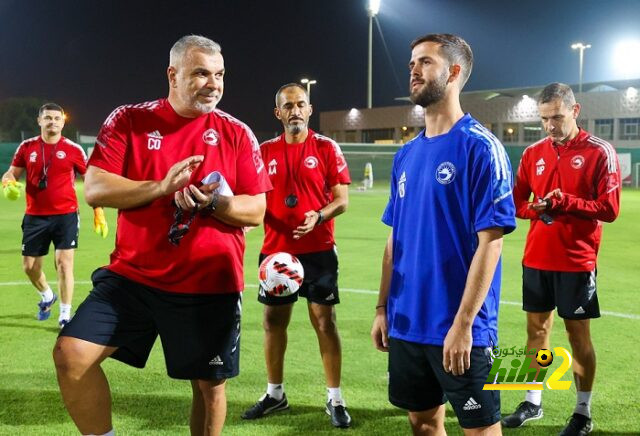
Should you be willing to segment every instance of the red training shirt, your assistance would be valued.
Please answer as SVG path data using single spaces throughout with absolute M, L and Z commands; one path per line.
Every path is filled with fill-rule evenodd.
M 198 186 L 201 180 L 213 171 L 219 171 L 226 179 L 234 194 L 256 195 L 271 189 L 255 136 L 245 124 L 219 110 L 194 118 L 184 118 L 177 114 L 166 99 L 119 107 L 110 114 L 100 130 L 89 164 L 136 181 L 163 179 L 172 165 L 193 155 L 204 155 L 204 160 L 193 172 L 191 183 Z M 171 292 L 197 294 L 235 293 L 243 290 L 243 257 L 245 245 L 243 229 L 226 224 L 210 216 L 197 215 L 178 247 L 171 244 L 167 236 L 174 219 L 173 193 L 141 207 L 119 211 L 115 246 L 108 269 L 140 283 Z
M 316 133 L 309 129 L 308 135 L 305 141 L 299 144 L 287 144 L 283 135 L 262 143 L 260 148 L 273 188 L 267 195 L 267 209 L 264 222 L 265 238 L 261 252 L 267 254 L 282 251 L 294 254 L 299 254 L 331 250 L 334 245 L 334 220 L 329 220 L 322 223 L 298 240 L 293 240 L 293 230 L 305 221 L 305 213 L 312 210 L 317 211 L 333 200 L 331 189 L 334 185 L 351 183 L 346 161 L 338 144 L 331 139 Z M 292 208 L 286 206 L 285 198 L 294 193 L 298 198 L 298 204 Z
M 518 217 L 531 220 L 524 253 L 523 264 L 527 267 L 551 271 L 573 272 L 592 271 L 595 267 L 602 229 L 601 221 L 612 222 L 618 215 L 621 189 L 619 164 L 615 150 L 611 144 L 580 129 L 579 134 L 565 144 L 555 145 L 548 137 L 530 146 L 524 151 L 517 174 L 513 195 Z M 535 202 L 557 187 L 564 193 L 562 200 L 554 201 L 549 215 L 555 220 L 551 225 L 544 224 L 539 218 L 537 212 L 527 208 L 531 192 Z
M 72 213 L 78 211 L 78 204 L 75 189 L 75 173 L 85 174 L 87 157 L 81 146 L 63 137 L 55 144 L 46 143 L 38 136 L 23 141 L 16 150 L 11 166 L 26 168 L 26 215 L 58 215 Z M 47 186 L 44 190 L 38 188 L 46 165 L 47 171 Z

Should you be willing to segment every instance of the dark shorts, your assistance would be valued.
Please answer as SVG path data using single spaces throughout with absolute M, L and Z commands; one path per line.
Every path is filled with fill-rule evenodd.
M 331 306 L 339 303 L 338 276 L 338 260 L 336 251 L 333 249 L 326 251 L 294 255 L 299 259 L 303 266 L 305 275 L 303 283 L 298 292 L 285 297 L 280 297 L 269 295 L 260 287 L 258 295 L 258 301 L 268 306 L 282 305 L 294 303 L 298 300 L 298 295 L 307 298 L 308 302 Z M 266 254 L 260 253 L 258 265 L 266 258 Z
M 207 295 L 180 294 L 170 293 L 140 284 L 105 269 L 97 269 L 92 276 L 94 288 L 79 307 L 71 321 L 61 332 L 60 336 L 69 336 L 95 343 L 119 348 L 111 357 L 138 368 L 144 367 L 158 334 L 161 340 L 168 374 L 172 378 L 193 380 L 198 379 L 206 380 L 225 379 L 237 376 L 239 372 L 241 297 L 239 293 Z
M 561 272 L 540 270 L 523 266 L 523 310 L 530 312 L 544 312 L 553 311 L 557 306 L 559 317 L 576 320 L 596 318 L 600 317 L 600 313 L 596 285 L 597 270 L 586 272 Z
M 22 255 L 25 256 L 37 257 L 47 255 L 49 251 L 49 247 L 52 241 L 56 249 L 76 249 L 78 246 L 79 226 L 80 224 L 77 211 L 72 213 L 59 215 L 30 215 L 26 214 L 23 219 L 21 227 L 23 232 L 22 245 Z
M 443 354 L 443 347 L 410 342 L 389 337 L 389 401 L 395 406 L 415 412 L 430 410 L 443 404 L 448 400 L 451 404 L 462 428 L 477 428 L 492 425 L 500 420 L 500 397 L 498 391 L 483 390 L 492 364 L 492 359 L 489 348 L 473 347 L 470 356 L 470 367 L 461 377 L 445 372 L 442 364 Z

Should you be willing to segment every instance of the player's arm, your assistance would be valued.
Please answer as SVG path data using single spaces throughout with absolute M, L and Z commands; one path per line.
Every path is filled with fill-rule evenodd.
M 220 184 L 216 182 L 211 184 L 203 185 L 200 188 L 190 185 L 175 193 L 174 198 L 177 205 L 184 210 L 203 210 L 210 214 L 217 219 L 229 225 L 237 227 L 255 227 L 262 223 L 266 209 L 266 194 L 262 193 L 254 195 L 241 194 L 241 195 L 228 196 L 218 195 L 217 189 Z
M 18 181 L 23 174 L 25 169 L 24 167 L 19 167 L 11 165 L 7 171 L 3 174 L 2 179 L 3 184 L 5 184 L 9 182 L 14 182 Z
M 93 207 L 111 207 L 121 209 L 128 209 L 143 206 L 157 199 L 175 192 L 184 187 L 188 182 L 194 169 L 203 161 L 203 155 L 196 155 L 183 160 L 173 165 L 169 170 L 165 178 L 159 181 L 135 181 L 92 165 L 88 167 L 85 177 L 84 190 L 87 203 Z
M 306 234 L 310 232 L 319 224 L 334 218 L 346 211 L 348 204 L 348 185 L 344 184 L 337 184 L 331 188 L 333 199 L 331 202 L 316 211 L 307 211 L 305 214 L 305 221 L 293 231 L 293 239 L 299 239 Z
M 381 272 L 381 276 L 378 300 L 375 309 L 375 316 L 372 327 L 371 335 L 374 345 L 379 351 L 388 351 L 388 328 L 386 310 L 389 291 L 391 281 L 393 264 L 392 240 L 392 231 L 388 237 L 383 256 Z
M 597 197 L 594 199 L 586 199 L 570 194 L 565 193 L 558 189 L 553 190 L 545 196 L 545 200 L 548 200 L 548 209 L 556 213 L 560 212 L 569 213 L 590 219 L 594 219 L 606 222 L 612 222 L 618 217 L 621 188 L 620 180 L 621 180 L 619 165 L 616 171 L 609 171 L 605 160 L 598 174 L 595 175 L 597 182 Z
M 443 354 L 443 366 L 446 372 L 451 372 L 455 375 L 462 375 L 470 366 L 470 355 L 472 344 L 472 328 L 473 322 L 485 299 L 494 276 L 495 270 L 501 254 L 503 242 L 503 230 L 500 226 L 478 231 L 478 247 L 473 257 L 468 274 L 462 299 L 452 325 L 444 341 Z

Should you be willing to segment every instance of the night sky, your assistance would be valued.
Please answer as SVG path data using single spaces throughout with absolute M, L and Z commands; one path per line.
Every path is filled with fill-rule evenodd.
M 364 0 L 192 1 L 0 0 L 0 98 L 36 96 L 60 103 L 83 133 L 95 134 L 105 117 L 118 105 L 156 99 L 167 95 L 166 70 L 170 46 L 182 35 L 192 33 L 207 36 L 221 43 L 227 71 L 225 93 L 219 107 L 246 122 L 256 131 L 278 131 L 281 125 L 272 117 L 273 94 L 280 85 L 307 76 L 319 82 L 311 88 L 315 113 L 311 127 L 317 127 L 319 111 L 365 107 L 368 21 Z M 594 46 L 585 52 L 584 82 L 627 78 L 610 62 L 614 44 L 624 38 L 640 39 L 640 0 L 527 1 L 459 0 L 382 0 L 379 21 L 391 58 L 387 54 L 378 31 L 374 26 L 374 106 L 393 105 L 395 97 L 407 95 L 407 66 L 410 41 L 421 34 L 445 32 L 460 34 L 470 43 L 476 59 L 473 72 L 465 90 L 533 86 L 555 81 L 578 83 L 578 53 L 569 49 L 572 42 L 583 41 Z

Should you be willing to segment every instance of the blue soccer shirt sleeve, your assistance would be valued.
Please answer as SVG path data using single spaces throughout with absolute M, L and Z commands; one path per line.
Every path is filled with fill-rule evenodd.
M 395 201 L 397 192 L 397 180 L 396 171 L 397 159 L 399 152 L 394 156 L 390 179 L 390 194 L 388 202 L 386 207 L 381 218 L 382 222 L 389 226 L 393 227 L 393 218 L 395 205 Z
M 471 178 L 471 186 L 474 217 L 474 228 L 476 232 L 493 227 L 502 227 L 505 235 L 511 232 L 516 228 L 515 215 L 515 209 L 512 192 L 513 188 L 513 176 L 510 161 L 502 144 L 488 131 L 480 130 L 477 144 L 472 149 L 470 165 L 472 169 Z

